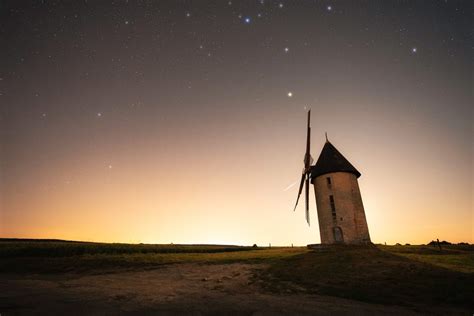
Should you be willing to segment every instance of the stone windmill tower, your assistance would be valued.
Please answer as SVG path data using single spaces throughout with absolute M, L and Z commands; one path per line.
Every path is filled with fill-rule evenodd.
M 308 200 L 309 182 L 313 183 L 315 192 L 320 233 L 322 244 L 335 244 L 339 243 L 352 244 L 367 244 L 371 242 L 361 196 L 357 180 L 361 175 L 359 171 L 329 142 L 326 136 L 326 142 L 315 165 L 310 165 L 312 160 L 310 153 L 310 110 L 308 116 L 307 142 L 306 147 L 305 164 L 295 207 L 296 208 L 303 186 L 306 181 L 306 218 L 309 225 L 309 211 Z

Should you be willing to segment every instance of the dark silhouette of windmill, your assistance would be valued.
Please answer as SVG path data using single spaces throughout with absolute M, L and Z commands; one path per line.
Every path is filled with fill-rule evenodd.
M 304 166 L 298 192 L 298 194 L 294 209 L 295 212 L 299 199 L 302 192 L 303 186 L 305 187 L 305 210 L 306 220 L 309 226 L 310 223 L 309 208 L 309 189 L 311 170 L 311 164 L 313 163 L 313 159 L 310 153 L 310 147 L 311 129 L 310 122 L 311 110 L 308 111 L 307 126 L 307 130 L 306 151 L 304 157 Z
M 315 165 L 312 165 L 313 161 L 310 152 L 311 127 L 310 122 L 311 110 L 308 110 L 306 151 L 304 158 L 304 166 L 294 211 L 296 209 L 304 185 L 305 188 L 305 212 L 306 220 L 310 225 L 309 206 L 309 182 L 314 185 L 319 226 L 322 244 L 346 243 L 351 244 L 363 244 L 370 243 L 370 237 L 361 196 L 357 180 L 362 174 L 328 141 L 326 133 L 326 142 Z

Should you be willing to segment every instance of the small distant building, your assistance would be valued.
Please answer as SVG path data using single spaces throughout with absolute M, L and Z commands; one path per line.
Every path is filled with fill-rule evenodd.
M 339 243 L 350 244 L 367 244 L 371 242 L 364 209 L 357 179 L 362 175 L 327 139 L 315 166 L 311 166 L 311 182 L 314 186 L 315 191 L 321 241 L 322 244 L 335 244 Z

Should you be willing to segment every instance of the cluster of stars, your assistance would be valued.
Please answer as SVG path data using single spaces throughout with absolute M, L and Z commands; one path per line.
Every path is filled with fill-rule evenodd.
M 243 17 L 242 14 L 237 15 L 239 19 L 243 19 L 244 24 L 251 24 L 252 20 L 253 19 L 249 16 Z M 293 97 L 293 92 L 288 90 L 287 95 L 288 99 Z M 289 51 L 289 47 L 284 47 L 283 50 L 285 54 L 290 52 Z M 329 4 L 326 8 L 327 11 L 332 11 L 333 7 Z M 189 12 L 185 12 L 186 19 L 191 17 L 191 13 Z M 279 3 L 277 7 L 281 9 L 284 7 L 284 3 Z M 99 112 L 96 114 L 98 118 L 102 117 L 103 113 Z M 125 20 L 124 24 L 128 25 L 130 24 L 130 20 Z M 204 49 L 204 45 L 201 44 L 199 47 L 200 50 Z M 257 17 L 261 18 L 263 14 L 259 13 L 258 12 Z M 259 0 L 260 4 L 264 5 L 264 0 Z M 411 52 L 416 53 L 416 48 L 413 48 Z M 232 1 L 228 1 L 228 6 L 232 5 Z M 209 57 L 211 57 L 211 51 L 206 54 Z M 111 167 L 113 166 L 109 165 L 109 169 L 113 168 Z M 44 117 L 47 114 L 43 114 Z
M 251 17 L 248 16 L 243 19 L 243 22 L 246 24 L 250 24 L 252 21 Z M 329 5 L 326 7 L 327 11 L 332 11 L 333 7 L 330 5 Z M 279 3 L 277 7 L 281 9 L 285 6 L 284 5 L 283 3 Z M 261 13 L 257 13 L 256 17 L 261 18 L 262 16 L 262 14 Z M 191 15 L 188 11 L 186 14 L 186 17 L 190 17 Z M 237 18 L 242 19 L 242 14 L 239 14 Z M 260 0 L 260 4 L 264 5 L 262 4 L 266 3 L 262 0 Z M 232 2 L 230 1 L 229 0 L 228 5 L 232 5 Z
M 206 56 L 207 58 L 214 57 L 218 54 L 212 51 L 215 46 L 214 44 L 208 45 L 208 44 L 205 38 L 199 40 L 206 42 L 206 50 L 203 44 L 199 45 L 199 50 L 203 50 L 200 56 Z M 250 25 L 257 21 L 253 19 L 253 15 L 238 14 L 238 17 L 243 24 Z M 119 21 L 117 23 L 118 26 L 122 23 L 126 25 L 135 25 L 133 19 L 121 16 Z M 194 14 L 189 10 L 183 10 L 185 18 L 195 18 L 199 16 Z M 408 46 L 409 48 L 410 55 L 414 55 L 419 53 L 418 48 L 414 46 Z M 326 5 L 322 7 L 322 9 L 329 12 L 335 12 L 335 9 L 333 5 Z M 284 2 L 278 2 L 275 4 L 273 4 L 273 8 L 282 9 L 285 7 Z M 290 47 L 286 46 L 283 46 L 283 54 L 290 54 Z M 404 27 L 396 27 L 401 32 L 406 32 L 408 28 Z M 97 118 L 101 118 L 104 114 L 101 112 L 94 113 Z M 294 93 L 290 91 L 291 92 L 286 92 L 287 97 L 292 98 Z M 55 32 L 52 34 L 54 38 L 58 38 L 58 34 L 59 33 Z M 49 54 L 45 56 L 49 59 L 53 59 L 54 56 Z M 260 0 L 257 2 L 264 6 L 265 0 Z M 255 17 L 261 18 L 263 13 L 257 13 Z M 228 5 L 231 6 L 233 5 L 233 1 L 227 1 Z M 76 19 L 79 18 L 79 14 L 75 14 L 72 16 Z M 113 61 L 117 59 L 119 63 L 123 63 L 120 58 L 112 59 Z M 303 45 L 308 48 L 308 42 L 304 41 Z M 46 118 L 46 113 L 42 113 L 41 116 Z M 20 59 L 22 63 L 25 60 L 22 56 Z M 85 77 L 89 77 L 88 72 L 85 72 Z M 264 45 L 266 46 L 270 46 L 270 41 Z M 350 47 L 354 47 L 352 43 L 347 45 Z M 126 69 L 124 65 L 121 65 L 122 69 Z M 130 48 L 127 42 L 126 48 Z M 134 56 L 130 56 L 131 59 L 135 59 Z M 132 38 L 128 36 L 128 41 Z M 191 85 L 186 85 L 190 89 Z M 453 37 L 449 40 L 453 41 Z M 366 28 L 368 31 L 369 29 L 367 26 Z M 232 13 L 236 15 L 236 12 Z M 292 54 L 293 52 L 293 46 L 292 48 Z M 37 50 L 35 54 L 38 54 Z M 2 94 L 0 91 L 0 97 Z M 35 95 L 38 97 L 38 94 Z

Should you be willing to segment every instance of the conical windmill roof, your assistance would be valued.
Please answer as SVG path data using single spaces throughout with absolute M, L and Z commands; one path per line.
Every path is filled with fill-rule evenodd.
M 358 178 L 361 174 L 337 149 L 327 140 L 315 165 L 311 167 L 311 178 L 315 178 L 321 175 L 334 172 L 346 172 L 354 174 Z

